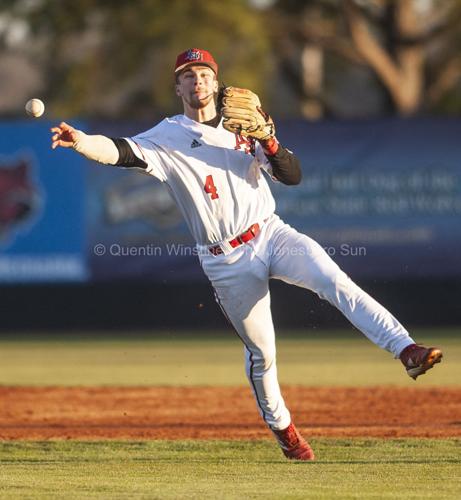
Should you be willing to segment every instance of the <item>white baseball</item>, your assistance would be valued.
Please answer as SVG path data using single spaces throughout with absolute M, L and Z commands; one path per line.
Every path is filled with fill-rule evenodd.
M 45 105 L 40 99 L 34 98 L 28 101 L 25 106 L 25 109 L 28 115 L 37 118 L 43 115 L 43 114 L 45 110 Z

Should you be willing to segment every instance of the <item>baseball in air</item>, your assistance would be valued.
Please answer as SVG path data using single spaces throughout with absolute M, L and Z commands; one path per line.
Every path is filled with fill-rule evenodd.
M 34 98 L 28 101 L 25 106 L 25 109 L 28 115 L 37 118 L 43 115 L 43 114 L 45 110 L 45 105 L 40 99 Z

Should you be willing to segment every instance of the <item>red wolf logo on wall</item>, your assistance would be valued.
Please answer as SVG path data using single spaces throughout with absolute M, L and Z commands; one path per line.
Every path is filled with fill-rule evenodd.
M 31 175 L 32 166 L 30 161 L 23 158 L 8 162 L 0 158 L 0 243 L 4 242 L 18 226 L 31 219 L 36 213 L 39 203 L 39 197 Z

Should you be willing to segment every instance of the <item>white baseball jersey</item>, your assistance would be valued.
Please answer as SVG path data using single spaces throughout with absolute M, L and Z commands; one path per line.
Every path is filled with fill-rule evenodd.
M 136 156 L 144 160 L 148 165 L 146 171 L 168 185 L 171 193 L 185 219 L 194 238 L 199 245 L 211 245 L 230 240 L 245 231 L 255 223 L 260 223 L 271 215 L 275 209 L 275 202 L 267 182 L 260 169 L 266 170 L 271 176 L 271 168 L 260 144 L 229 132 L 222 127 L 222 121 L 216 128 L 196 122 L 183 115 L 179 115 L 167 118 L 151 129 L 131 138 L 126 138 Z

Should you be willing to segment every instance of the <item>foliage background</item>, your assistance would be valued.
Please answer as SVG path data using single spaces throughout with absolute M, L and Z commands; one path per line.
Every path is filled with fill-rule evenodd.
M 3 0 L 0 9 L 0 116 L 21 116 L 24 102 L 33 95 L 45 99 L 51 116 L 67 117 L 77 115 L 84 117 L 143 119 L 181 111 L 173 90 L 172 68 L 177 54 L 189 47 L 202 47 L 212 51 L 220 65 L 222 78 L 225 83 L 250 88 L 261 95 L 267 108 L 276 116 L 303 116 L 309 119 L 374 117 L 392 114 L 460 114 L 461 107 L 461 0 L 120 0 L 116 2 L 105 0 Z

